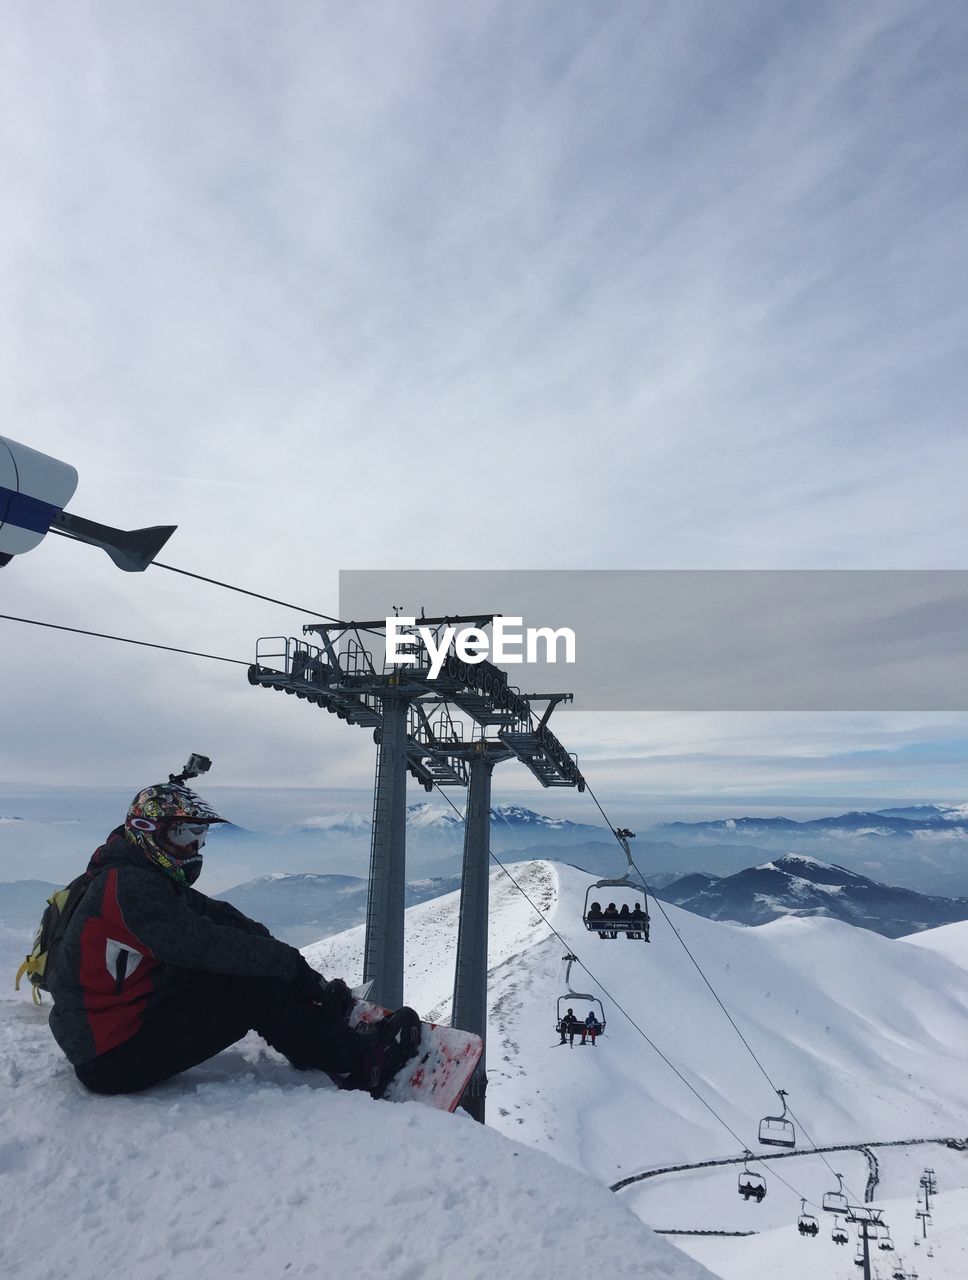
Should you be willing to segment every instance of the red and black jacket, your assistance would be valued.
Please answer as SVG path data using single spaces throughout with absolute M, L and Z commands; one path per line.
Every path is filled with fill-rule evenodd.
M 160 1002 L 178 998 L 196 969 L 226 974 L 295 980 L 308 966 L 298 950 L 272 937 L 262 925 L 249 919 L 226 902 L 218 901 L 170 878 L 126 838 L 120 826 L 92 856 L 87 873 L 92 879 L 63 937 L 49 981 L 54 1003 L 49 1019 L 52 1033 L 70 1062 L 77 1066 L 105 1053 L 134 1036 Z

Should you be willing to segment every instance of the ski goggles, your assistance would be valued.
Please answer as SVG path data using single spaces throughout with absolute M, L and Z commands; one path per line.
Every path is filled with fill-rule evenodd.
M 197 844 L 199 848 L 204 844 L 209 824 L 187 822 L 181 821 L 170 824 L 165 833 L 166 839 L 170 845 L 180 848 Z

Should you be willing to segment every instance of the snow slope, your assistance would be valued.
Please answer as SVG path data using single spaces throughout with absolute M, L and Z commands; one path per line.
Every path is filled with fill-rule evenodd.
M 509 868 L 562 934 L 561 940 L 527 916 L 529 909 L 499 871 L 492 873 L 488 1050 L 488 1124 L 593 1175 L 604 1186 L 649 1168 L 737 1156 L 745 1143 L 756 1152 L 758 1120 L 780 1109 L 768 1083 L 717 1005 L 665 919 L 655 910 L 651 944 L 602 941 L 582 928 L 581 911 L 589 876 L 561 864 L 530 863 Z M 666 911 L 775 1083 L 789 1091 L 791 1109 L 816 1146 L 968 1135 L 964 1063 L 968 1045 L 968 994 L 963 973 L 947 957 L 832 920 L 787 918 L 753 929 L 712 922 L 666 905 Z M 752 1275 L 777 1274 L 752 1260 L 775 1233 L 787 1280 L 831 1276 L 831 1259 L 852 1271 L 852 1249 L 837 1249 L 829 1239 L 801 1241 L 793 1226 L 803 1195 L 816 1207 L 841 1171 L 855 1200 L 863 1201 L 870 1161 L 859 1149 L 822 1156 L 806 1154 L 755 1164 L 771 1185 L 766 1201 L 745 1203 L 736 1193 L 737 1165 L 651 1178 L 616 1194 L 655 1228 L 765 1232 L 744 1241 L 675 1238 L 717 1272 Z M 452 976 L 457 894 L 408 911 L 406 998 L 425 1014 L 445 1015 Z M 968 1187 L 968 1156 L 940 1145 L 878 1148 L 878 1204 L 905 1203 L 905 1228 L 912 1227 L 918 1179 L 925 1165 L 937 1170 L 942 1188 Z M 601 997 L 608 1022 L 606 1036 L 594 1047 L 561 1047 L 554 1029 L 557 996 L 565 991 L 562 957 L 567 946 L 589 969 L 573 971 L 573 988 Z M 363 930 L 354 930 L 306 951 L 322 971 L 359 977 Z M 728 1131 L 621 1014 L 617 1001 L 732 1131 Z
M 137 1097 L 110 1099 L 86 1095 L 49 1036 L 45 1014 L 25 996 L 0 998 L 0 1276 L 28 1280 L 61 1273 L 68 1256 L 71 1280 L 178 1280 L 280 1277 L 393 1276 L 395 1280 L 486 1280 L 496 1277 L 543 1280 L 573 1270 L 575 1225 L 590 1214 L 615 1250 L 609 1271 L 616 1277 L 650 1276 L 670 1280 L 709 1280 L 709 1272 L 648 1230 L 619 1199 L 587 1176 L 461 1115 L 445 1115 L 414 1104 L 395 1105 L 337 1091 L 325 1078 L 296 1072 L 254 1036 L 170 1083 Z M 527 937 L 522 919 L 509 904 L 508 935 Z M 428 932 L 436 928 L 431 902 L 424 908 Z
M 500 870 L 492 873 L 487 1129 L 458 1117 L 338 1093 L 324 1080 L 297 1074 L 254 1038 L 140 1099 L 97 1099 L 83 1093 L 48 1037 L 43 1014 L 23 998 L 0 1000 L 0 1275 L 36 1278 L 57 1268 L 65 1233 L 74 1241 L 76 1280 L 115 1273 L 122 1240 L 133 1280 L 159 1276 L 388 1275 L 411 1277 L 552 1277 L 576 1270 L 575 1240 L 605 1241 L 611 1275 L 687 1277 L 703 1274 L 670 1240 L 725 1279 L 783 1274 L 785 1280 L 856 1276 L 852 1245 L 839 1250 L 829 1239 L 829 1219 L 819 1240 L 800 1240 L 793 1225 L 802 1195 L 816 1206 L 838 1170 L 858 1201 L 876 1160 L 877 1193 L 902 1255 L 924 1280 L 964 1280 L 968 1227 L 968 1155 L 938 1144 L 858 1149 L 865 1143 L 968 1135 L 963 1064 L 968 1046 L 968 997 L 963 970 L 925 933 L 912 945 L 825 919 L 785 919 L 751 930 L 714 922 L 664 907 L 775 1083 L 789 1090 L 791 1110 L 817 1145 L 856 1144 L 826 1157 L 806 1152 L 755 1163 L 770 1185 L 762 1206 L 736 1196 L 737 1164 L 659 1174 L 610 1193 L 610 1183 L 668 1165 L 735 1158 L 745 1142 L 757 1153 L 756 1124 L 778 1101 L 657 909 L 650 943 L 601 941 L 580 924 L 588 875 L 559 864 L 532 861 L 509 869 L 562 936 L 557 938 Z M 426 1016 L 447 1017 L 456 945 L 457 893 L 409 909 L 405 997 Z M 567 946 L 588 968 L 573 970 L 573 988 L 602 998 L 609 1026 L 596 1048 L 560 1046 L 553 1026 Z M 358 928 L 305 949 L 321 971 L 359 979 L 364 931 Z M 935 1258 L 913 1245 L 918 1177 L 930 1165 L 940 1187 L 931 1230 Z M 749 1237 L 654 1236 L 645 1224 L 662 1231 L 757 1231 Z M 644 1040 L 643 1031 L 697 1092 L 700 1100 Z

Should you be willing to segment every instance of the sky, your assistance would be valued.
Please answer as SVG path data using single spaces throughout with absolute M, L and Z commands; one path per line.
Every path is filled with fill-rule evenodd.
M 122 575 L 101 552 L 53 536 L 0 572 L 1 613 L 251 662 L 258 637 L 297 634 L 311 612 L 336 613 L 341 569 L 963 569 L 966 360 L 965 7 L 956 3 L 777 4 L 496 2 L 355 7 L 326 3 L 103 6 L 56 3 L 8 9 L 0 58 L 0 276 L 0 431 L 79 470 L 71 513 L 121 527 L 178 524 L 160 562 L 297 605 L 287 610 L 158 568 Z M 246 685 L 244 667 L 0 620 L 0 777 L 5 783 L 131 786 L 166 776 L 193 750 L 213 757 L 219 783 L 367 788 L 374 768 L 371 739 L 294 700 Z M 962 712 L 589 714 L 576 707 L 555 714 L 558 733 L 612 793 L 830 801 L 861 796 L 962 801 L 968 718 Z M 522 769 L 501 786 L 539 799 Z

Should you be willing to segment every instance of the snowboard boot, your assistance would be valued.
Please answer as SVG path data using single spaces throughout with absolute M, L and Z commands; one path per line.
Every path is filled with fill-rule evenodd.
M 403 1007 L 380 1021 L 359 1029 L 367 1042 L 360 1064 L 353 1074 L 353 1087 L 368 1091 L 374 1099 L 381 1097 L 394 1076 L 418 1052 L 421 1036 L 421 1025 L 418 1015 L 411 1008 Z

